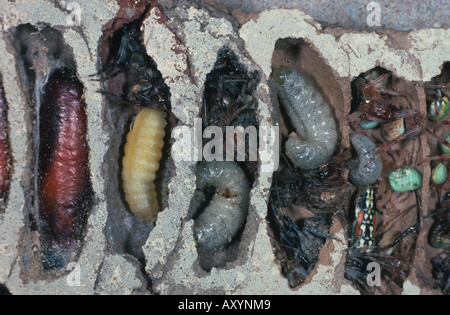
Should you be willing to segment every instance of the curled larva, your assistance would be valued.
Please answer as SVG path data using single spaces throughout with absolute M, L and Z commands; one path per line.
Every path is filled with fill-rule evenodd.
M 122 162 L 122 170 L 123 188 L 125 192 L 125 198 L 130 208 L 130 210 L 143 220 L 150 220 L 156 217 L 159 210 L 154 181 L 156 177 L 156 173 L 159 168 L 159 163 L 162 156 L 162 150 L 164 146 L 164 139 L 165 133 L 164 129 L 166 125 L 165 116 L 165 112 L 161 109 L 142 108 L 135 118 L 127 135 L 127 142 L 124 149 L 125 153 Z
M 352 144 L 356 151 L 358 156 L 358 160 L 353 160 L 350 166 L 349 178 L 352 183 L 356 185 L 364 186 L 368 186 L 374 184 L 381 174 L 382 170 L 382 161 L 380 157 L 374 159 L 378 152 L 374 151 L 376 147 L 375 143 L 369 138 L 363 135 L 357 133 L 352 136 L 351 140 Z
M 248 208 L 250 185 L 242 169 L 234 161 L 219 161 L 205 162 L 200 163 L 197 169 L 197 189 L 202 190 L 211 186 L 215 188 L 215 193 L 208 205 L 195 221 L 194 231 L 195 237 L 198 243 L 199 250 L 203 252 L 210 252 L 225 246 L 237 232 L 244 223 L 248 212 Z
M 323 97 L 315 88 L 312 83 L 307 80 L 298 72 L 285 66 L 282 66 L 273 70 L 273 76 L 277 84 L 277 88 L 280 100 L 291 120 L 291 122 L 296 131 L 297 135 L 290 136 L 286 144 L 286 153 L 295 165 L 303 169 L 315 169 L 328 160 L 333 154 L 336 148 L 338 135 L 337 134 L 336 123 L 333 117 L 329 106 L 325 101 Z

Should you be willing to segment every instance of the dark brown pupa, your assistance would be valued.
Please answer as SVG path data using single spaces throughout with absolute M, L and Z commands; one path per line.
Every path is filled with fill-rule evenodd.
M 76 248 L 76 244 L 82 237 L 92 199 L 92 190 L 88 165 L 89 151 L 87 140 L 87 123 L 86 104 L 83 98 L 83 85 L 77 78 L 75 72 L 68 68 L 62 68 L 54 71 L 50 76 L 42 96 L 39 117 L 38 190 L 38 200 L 39 216 L 43 237 L 43 262 L 44 268 L 55 268 L 66 264 L 71 252 Z
M 11 158 L 10 153 L 10 147 L 8 131 L 6 101 L 4 95 L 4 91 L 0 80 L 0 199 L 6 198 L 8 194 L 10 185 L 10 178 L 11 174 L 10 169 Z

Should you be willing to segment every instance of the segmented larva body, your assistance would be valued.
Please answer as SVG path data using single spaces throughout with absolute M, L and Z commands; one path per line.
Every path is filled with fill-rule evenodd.
M 154 182 L 161 158 L 164 145 L 165 128 L 166 124 L 164 111 L 147 108 L 142 108 L 135 118 L 127 135 L 127 142 L 124 149 L 125 153 L 122 162 L 123 169 L 122 170 L 123 188 L 125 192 L 125 198 L 132 212 L 143 220 L 150 220 L 157 216 L 159 208 Z
M 197 189 L 203 190 L 207 187 L 214 187 L 216 190 L 212 199 L 208 205 L 195 221 L 194 231 L 199 249 L 204 252 L 210 252 L 220 248 L 226 245 L 244 224 L 248 211 L 250 186 L 243 170 L 234 161 L 219 161 L 205 162 L 200 163 L 197 169 Z
M 6 112 L 6 104 L 4 96 L 2 87 L 0 85 L 0 198 L 5 198 L 7 195 L 9 190 L 10 172 L 10 148 L 8 134 L 8 130 Z
M 70 249 L 75 242 L 81 238 L 88 213 L 92 195 L 89 166 L 89 149 L 87 141 L 87 123 L 86 104 L 83 99 L 83 86 L 71 69 L 62 68 L 54 71 L 46 84 L 39 112 L 39 135 L 40 139 L 38 163 L 38 174 L 39 216 L 42 226 L 44 235 L 50 243 L 49 249 L 56 247 Z
M 382 170 L 382 163 L 381 156 L 373 160 L 377 153 L 376 151 L 373 151 L 376 147 L 375 143 L 369 138 L 361 134 L 356 133 L 352 136 L 351 141 L 352 144 L 357 153 L 358 157 L 358 161 L 353 161 L 350 167 L 349 178 L 352 183 L 356 185 L 363 186 L 373 185 L 381 174 Z
M 291 120 L 291 122 L 296 131 L 297 136 L 290 136 L 286 144 L 286 153 L 295 165 L 303 169 L 315 169 L 328 160 L 333 154 L 336 148 L 338 136 L 335 121 L 328 105 L 322 96 L 311 83 L 298 72 L 285 66 L 282 66 L 273 70 L 273 76 L 277 85 L 278 93 L 282 104 Z

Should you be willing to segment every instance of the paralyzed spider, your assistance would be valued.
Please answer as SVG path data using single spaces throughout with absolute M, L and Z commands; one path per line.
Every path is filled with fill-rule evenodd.
M 450 208 L 441 208 L 436 210 L 434 214 L 435 220 L 429 231 L 429 242 L 433 247 L 438 248 L 450 248 Z
M 431 79 L 430 81 L 425 83 L 426 103 L 427 101 L 428 116 L 431 121 L 437 121 L 437 125 L 439 128 L 439 120 L 444 119 L 447 115 L 450 109 L 450 104 L 449 100 L 450 92 L 450 83 L 449 70 L 450 62 L 443 65 L 443 69 L 441 74 Z
M 425 84 L 425 89 L 427 101 L 428 113 L 428 117 L 430 121 L 430 127 L 426 128 L 429 134 L 438 140 L 443 154 L 430 157 L 420 162 L 419 164 L 431 161 L 442 161 L 450 158 L 450 132 L 446 132 L 442 138 L 436 134 L 440 134 L 441 127 L 450 125 L 450 121 L 445 119 L 450 109 L 450 102 L 447 96 L 450 92 L 449 83 L 444 83 L 438 77 Z
M 374 293 L 374 290 L 380 290 L 381 281 L 374 285 L 370 281 L 371 271 L 374 266 L 378 267 L 380 271 L 376 276 L 384 277 L 395 283 L 398 287 L 402 287 L 404 281 L 408 275 L 409 271 L 410 255 L 414 249 L 414 242 L 409 246 L 402 246 L 397 249 L 398 244 L 409 235 L 417 231 L 420 227 L 421 222 L 420 201 L 416 191 L 416 203 L 417 213 L 416 222 L 408 228 L 402 232 L 387 229 L 392 223 L 392 221 L 385 222 L 383 225 L 376 224 L 377 220 L 376 206 L 374 190 L 373 186 L 366 186 L 359 189 L 351 212 L 352 224 L 352 232 L 350 245 L 347 251 L 347 257 L 345 267 L 345 277 L 353 283 L 362 293 L 367 294 Z
M 377 154 L 374 158 L 375 159 L 387 151 L 394 145 L 405 139 L 419 135 L 425 129 L 426 119 L 426 115 L 412 109 L 403 108 L 394 99 L 401 96 L 391 89 L 377 87 L 376 85 L 381 83 L 391 76 L 391 73 L 386 73 L 369 83 L 362 77 L 358 77 L 354 84 L 356 89 L 361 91 L 354 95 L 354 106 L 357 107 L 353 113 L 348 116 L 348 120 L 351 126 L 360 132 L 366 135 L 363 127 L 367 129 L 370 123 L 375 123 L 390 124 L 391 130 L 387 131 L 389 140 L 388 142 L 376 148 Z M 388 98 L 387 96 L 393 97 L 394 101 Z

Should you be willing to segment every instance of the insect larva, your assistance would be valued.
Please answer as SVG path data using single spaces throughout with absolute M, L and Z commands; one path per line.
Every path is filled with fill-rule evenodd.
M 150 220 L 156 217 L 159 209 L 154 181 L 156 177 L 156 173 L 159 168 L 159 163 L 162 156 L 162 150 L 164 146 L 164 139 L 165 133 L 164 129 L 166 125 L 165 116 L 165 112 L 161 110 L 146 108 L 142 108 L 135 118 L 131 126 L 130 131 L 127 136 L 127 142 L 124 149 L 125 153 L 122 162 L 123 167 L 122 172 L 123 185 L 126 200 L 132 212 L 143 220 Z
M 80 240 L 86 221 L 92 195 L 88 162 L 89 149 L 86 136 L 87 128 L 86 104 L 83 99 L 83 85 L 76 77 L 75 72 L 67 68 L 63 68 L 54 71 L 50 76 L 45 87 L 39 112 L 39 132 L 40 140 L 38 156 L 38 194 L 39 218 L 50 249 L 61 248 L 70 249 L 76 240 Z
M 9 190 L 10 172 L 10 150 L 8 132 L 6 112 L 6 104 L 2 87 L 0 84 L 0 198 L 5 198 L 7 195 Z
M 216 190 L 212 199 L 208 205 L 195 221 L 194 233 L 200 250 L 204 252 L 210 252 L 225 246 L 233 237 L 244 223 L 248 212 L 249 194 L 250 186 L 243 170 L 234 161 L 218 161 L 206 162 L 204 161 L 197 166 L 197 189 L 203 190 L 207 187 L 214 187 Z
M 375 143 L 369 138 L 363 135 L 357 133 L 352 136 L 351 140 L 352 144 L 356 151 L 358 156 L 358 160 L 351 163 L 350 167 L 349 178 L 352 183 L 356 185 L 364 186 L 368 186 L 373 184 L 378 179 L 381 174 L 382 170 L 382 161 L 380 157 L 379 157 L 374 160 L 373 159 L 377 154 L 377 152 L 373 151 L 376 147 Z
M 337 134 L 336 124 L 329 107 L 322 96 L 309 81 L 298 72 L 285 66 L 282 66 L 273 70 L 273 76 L 277 85 L 278 92 L 281 102 L 285 108 L 293 126 L 296 130 L 297 136 L 290 136 L 286 144 L 286 153 L 295 165 L 303 169 L 315 169 L 328 160 L 333 154 L 336 148 L 338 135 Z

